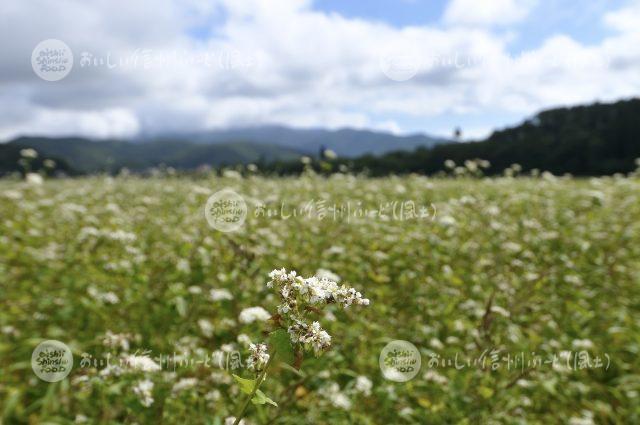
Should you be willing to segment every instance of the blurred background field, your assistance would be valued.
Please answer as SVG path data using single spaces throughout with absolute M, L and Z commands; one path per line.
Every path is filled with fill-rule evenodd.
M 243 425 L 513 424 L 640 424 L 640 0 L 364 0 L 104 0 L 100 1 L 2 0 L 0 21 L 0 424 L 167 424 L 230 425 L 244 417 Z M 398 340 L 413 344 L 422 362 L 419 372 L 407 382 L 391 381 L 384 368 L 411 356 L 385 356 Z M 73 369 L 54 383 L 42 379 L 41 373 L 66 359 L 64 343 L 73 354 Z M 42 350 L 44 340 L 60 341 L 55 350 Z M 211 220 L 218 212 L 235 223 Z
M 320 359 L 306 358 L 299 373 L 283 368 L 264 388 L 280 407 L 255 407 L 249 411 L 248 423 L 313 424 L 516 423 L 637 423 L 640 419 L 640 315 L 640 181 L 634 176 L 578 179 L 544 176 L 481 178 L 386 177 L 378 179 L 337 174 L 325 178 L 309 172 L 294 178 L 262 177 L 250 174 L 228 173 L 223 177 L 96 177 L 38 182 L 0 181 L 0 291 L 3 297 L 0 312 L 0 411 L 3 423 L 164 423 L 223 424 L 242 400 L 227 372 L 209 363 L 109 376 L 101 364 L 80 364 L 83 358 L 102 359 L 126 352 L 201 358 L 238 350 L 245 357 L 247 341 L 263 341 L 266 322 L 239 320 L 242 309 L 260 306 L 274 314 L 277 301 L 264 286 L 272 269 L 284 267 L 304 275 L 331 274 L 361 291 L 372 303 L 367 309 L 335 310 L 321 320 L 334 339 L 333 349 Z M 34 376 L 30 362 L 32 350 L 43 339 L 61 340 L 72 348 L 76 363 L 66 381 L 45 383 Z M 242 195 L 248 206 L 247 220 L 238 232 L 222 233 L 209 227 L 202 212 L 208 196 L 226 187 Z M 386 342 L 398 339 L 413 342 L 422 354 L 422 369 L 414 379 L 404 384 L 383 379 L 377 359 Z M 145 407 L 135 389 L 141 378 L 153 381 L 153 403 Z M 354 215 L 334 214 L 333 207 L 348 207 Z M 392 214 L 402 204 L 404 216 Z M 418 217 L 407 214 L 413 204 Z M 427 207 L 429 215 L 420 216 L 421 207 Z

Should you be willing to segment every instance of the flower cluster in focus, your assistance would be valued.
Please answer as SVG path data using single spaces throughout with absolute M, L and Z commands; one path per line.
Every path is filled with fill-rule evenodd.
M 263 370 L 268 362 L 270 357 L 268 353 L 268 348 L 266 344 L 250 344 L 249 349 L 250 355 L 247 361 L 247 368 L 252 371 L 259 372 Z
M 305 316 L 308 311 L 317 311 L 328 304 L 337 304 L 345 308 L 354 305 L 369 305 L 369 300 L 362 297 L 361 293 L 346 285 L 340 285 L 336 282 L 326 277 L 317 277 L 303 278 L 294 271 L 288 272 L 284 268 L 274 270 L 269 274 L 270 280 L 267 284 L 268 288 L 276 289 L 281 299 L 281 303 L 278 307 L 278 314 L 286 326 L 292 343 L 301 344 L 308 349 L 312 349 L 317 356 L 330 347 L 331 337 L 321 326 L 319 322 L 315 321 L 309 323 Z

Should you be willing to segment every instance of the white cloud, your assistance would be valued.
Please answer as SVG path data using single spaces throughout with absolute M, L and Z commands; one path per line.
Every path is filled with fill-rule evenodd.
M 10 122 L 0 127 L 0 138 L 9 138 L 18 135 L 30 135 L 43 134 L 42 129 L 46 129 L 45 134 L 51 136 L 80 136 L 102 138 L 115 138 L 126 137 L 136 134 L 140 129 L 137 117 L 131 111 L 124 109 L 103 109 L 99 111 L 83 111 L 36 108 L 30 111 L 30 119 L 25 122 Z
M 610 27 L 621 32 L 631 32 L 636 33 L 640 32 L 640 1 L 634 0 L 625 8 L 607 13 L 604 18 L 605 23 Z
M 302 126 L 382 128 L 401 133 L 400 119 L 422 120 L 428 130 L 430 118 L 450 114 L 509 111 L 526 115 L 548 106 L 612 99 L 637 94 L 640 87 L 639 10 L 635 4 L 602 17 L 605 23 L 617 31 L 597 44 L 584 45 L 562 34 L 550 37 L 537 48 L 515 58 L 508 54 L 509 38 L 484 26 L 509 24 L 526 17 L 532 2 L 493 0 L 462 10 L 464 1 L 454 0 L 445 14 L 445 22 L 457 25 L 396 28 L 379 23 L 315 11 L 310 0 L 216 0 L 210 3 L 203 0 L 110 1 L 80 2 L 39 1 L 37 10 L 27 1 L 5 0 L 8 26 L 0 27 L 3 57 L 0 63 L 0 137 L 8 138 L 20 134 L 79 134 L 100 137 L 127 137 L 138 132 L 189 131 L 222 126 L 274 123 Z M 68 77 L 54 84 L 40 80 L 32 71 L 28 59 L 35 44 L 49 37 L 66 41 L 73 48 L 77 63 Z M 407 82 L 392 81 L 382 72 L 381 59 L 394 55 L 415 60 L 417 74 Z M 117 66 L 79 66 L 82 51 L 92 52 L 94 59 L 106 59 L 109 54 Z M 463 13 L 476 9 L 472 22 Z M 202 35 L 190 36 L 196 28 Z
M 478 25 L 485 26 L 514 24 L 526 18 L 530 11 L 536 5 L 536 0 L 451 0 L 446 9 L 444 17 L 445 22 L 452 25 Z

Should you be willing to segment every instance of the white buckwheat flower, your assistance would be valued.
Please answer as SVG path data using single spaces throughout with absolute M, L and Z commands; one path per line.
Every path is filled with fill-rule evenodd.
M 285 283 L 287 280 L 287 274 L 286 270 L 283 268 L 279 270 L 276 269 L 269 273 L 269 276 L 271 280 L 267 284 L 267 288 L 272 288 L 275 282 L 276 283 Z
M 259 306 L 253 307 L 243 309 L 240 313 L 238 320 L 242 323 L 247 324 L 252 323 L 256 321 L 264 321 L 268 320 L 271 316 L 264 308 Z
M 124 351 L 128 351 L 130 347 L 129 334 L 118 334 L 114 333 L 109 330 L 108 329 L 103 339 L 103 343 L 106 347 L 113 348 L 120 348 Z
M 269 275 L 270 279 L 266 286 L 276 290 L 280 297 L 282 302 L 277 308 L 279 319 L 283 321 L 293 343 L 299 343 L 313 350 L 316 355 L 329 348 L 331 343 L 331 337 L 320 325 L 317 321 L 310 324 L 306 321 L 304 316 L 310 311 L 318 312 L 324 306 L 330 304 L 340 304 L 344 309 L 352 305 L 369 305 L 369 300 L 362 297 L 361 293 L 346 285 L 340 285 L 334 280 L 340 277 L 327 270 L 318 270 L 323 276 L 319 277 L 315 276 L 304 278 L 300 276 L 294 271 L 288 272 L 285 268 L 273 270 Z
M 350 399 L 344 392 L 340 391 L 340 386 L 336 383 L 332 383 L 323 388 L 323 393 L 326 398 L 336 407 L 342 409 L 347 410 L 351 409 L 352 404 Z
M 372 387 L 373 386 L 371 380 L 365 376 L 359 376 L 356 378 L 355 389 L 356 391 L 361 393 L 366 396 L 370 396 Z
M 210 292 L 210 297 L 212 301 L 231 300 L 233 299 L 233 296 L 228 290 L 224 289 L 212 289 Z
M 329 348 L 331 343 L 331 336 L 326 331 L 322 329 L 319 322 L 315 321 L 310 326 L 301 320 L 297 320 L 294 324 L 287 329 L 292 342 L 297 343 L 301 343 L 313 349 L 316 355 Z
M 214 333 L 214 327 L 212 323 L 207 319 L 198 319 L 197 323 L 203 335 L 208 338 L 212 337 Z
M 106 292 L 101 292 L 96 287 L 91 286 L 87 289 L 87 293 L 95 300 L 102 303 L 107 304 L 116 304 L 120 302 L 119 297 L 115 293 L 110 291 Z
M 38 157 L 38 155 L 37 151 L 31 148 L 27 148 L 25 149 L 21 149 L 20 151 L 20 155 L 24 158 L 34 159 Z
M 268 353 L 268 349 L 266 344 L 250 344 L 249 349 L 250 355 L 247 361 L 247 368 L 256 372 L 259 372 L 263 370 L 269 360 L 270 356 Z
M 145 372 L 155 372 L 160 370 L 161 368 L 157 363 L 148 356 L 144 355 L 139 356 L 137 355 L 128 355 L 123 358 L 125 364 L 130 368 L 139 370 Z
M 249 336 L 245 334 L 239 334 L 237 338 L 237 342 L 241 345 L 246 347 L 247 346 L 251 345 L 251 340 Z
M 149 379 L 145 379 L 138 382 L 133 388 L 133 392 L 137 395 L 139 399 L 141 404 L 145 407 L 149 407 L 153 404 L 154 400 L 152 396 L 152 392 L 154 387 L 154 383 Z
M 172 389 L 172 393 L 175 394 L 194 388 L 198 384 L 198 380 L 195 378 L 181 378 L 177 383 L 173 385 Z
M 122 375 L 124 371 L 123 370 L 122 368 L 117 365 L 110 364 L 99 372 L 99 375 L 104 378 L 114 377 L 118 377 Z
M 42 184 L 44 180 L 42 176 L 40 174 L 36 173 L 27 173 L 25 177 L 26 182 L 31 185 L 40 185 Z

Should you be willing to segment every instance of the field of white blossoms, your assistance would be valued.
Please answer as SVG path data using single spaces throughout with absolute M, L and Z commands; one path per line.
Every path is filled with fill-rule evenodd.
M 245 424 L 556 424 L 640 424 L 640 180 L 632 175 L 582 180 L 549 176 L 484 178 L 430 178 L 414 176 L 375 179 L 345 175 L 274 178 L 228 173 L 223 177 L 91 177 L 61 180 L 0 180 L 0 422 L 4 424 L 135 423 L 231 424 L 242 416 Z M 248 205 L 245 223 L 236 232 L 223 232 L 210 227 L 203 212 L 209 196 L 226 187 L 241 195 Z M 73 351 L 73 367 L 65 379 L 50 383 L 37 377 L 32 366 L 32 352 L 42 340 L 59 340 Z M 403 383 L 384 378 L 379 361 L 381 350 L 392 340 L 409 341 L 420 350 L 421 368 L 413 378 Z

